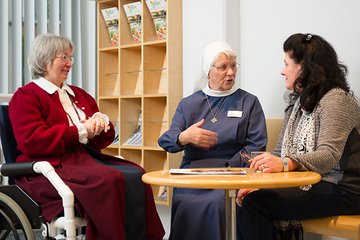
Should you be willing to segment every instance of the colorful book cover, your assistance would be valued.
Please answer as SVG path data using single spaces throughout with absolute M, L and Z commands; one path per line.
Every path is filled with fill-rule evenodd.
M 111 43 L 113 46 L 117 46 L 119 42 L 119 29 L 118 25 L 119 13 L 117 8 L 116 7 L 112 7 L 110 8 L 102 9 L 101 11 L 108 31 Z
M 167 34 L 166 33 L 166 27 L 167 23 L 166 18 L 166 1 L 164 0 L 146 0 L 146 3 L 152 16 L 155 28 L 157 35 L 158 40 L 166 39 Z
M 141 42 L 142 38 L 141 23 L 142 5 L 140 1 L 136 2 L 123 5 L 124 10 L 128 19 L 128 23 L 129 23 L 132 36 L 133 36 L 134 42 Z

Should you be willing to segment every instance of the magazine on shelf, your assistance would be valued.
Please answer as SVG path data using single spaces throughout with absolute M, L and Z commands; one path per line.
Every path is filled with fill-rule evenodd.
M 137 146 L 141 146 L 142 144 L 142 123 L 141 112 L 138 119 L 137 127 L 133 133 L 123 144 L 124 145 Z
M 159 189 L 158 194 L 158 198 L 163 201 L 167 201 L 166 200 L 168 196 L 167 191 L 167 187 L 163 186 L 160 186 Z
M 112 121 L 114 127 L 115 135 L 114 139 L 112 143 L 113 144 L 118 144 L 119 140 L 119 130 L 120 126 L 119 125 L 119 121 Z
M 166 29 L 167 22 L 166 17 L 166 1 L 164 0 L 146 0 L 146 3 L 152 17 L 158 40 L 162 40 L 167 38 Z
M 138 43 L 141 42 L 142 37 L 141 26 L 142 5 L 140 1 L 131 3 L 127 4 L 124 4 L 123 7 L 127 17 L 129 26 L 130 26 L 130 30 L 134 40 L 134 42 Z
M 103 17 L 105 21 L 105 24 L 108 31 L 111 43 L 113 46 L 117 46 L 119 42 L 119 29 L 118 25 L 119 13 L 117 7 L 112 7 L 110 8 L 106 8 L 101 10 Z
M 246 175 L 246 171 L 244 169 L 240 168 L 200 168 L 198 169 L 170 169 L 170 174 L 174 174 L 191 175 Z

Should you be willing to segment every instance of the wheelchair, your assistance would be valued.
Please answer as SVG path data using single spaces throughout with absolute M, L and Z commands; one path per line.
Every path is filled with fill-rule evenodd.
M 8 185 L 0 185 L 0 240 L 7 239 L 26 239 L 31 240 L 36 239 L 34 231 L 37 229 L 41 231 L 43 239 L 64 239 L 71 240 L 80 239 L 86 226 L 85 219 L 76 217 L 74 207 L 74 195 L 70 189 L 61 179 L 56 173 L 50 163 L 44 161 L 40 162 L 18 163 L 15 162 L 19 153 L 16 147 L 16 143 L 9 118 L 8 113 L 8 105 L 0 105 L 0 133 L 3 153 L 6 162 L 0 166 L 0 176 L 8 176 Z M 64 215 L 55 218 L 50 223 L 45 221 L 41 215 L 41 211 L 39 205 L 18 186 L 14 182 L 12 177 L 30 175 L 32 174 L 42 174 L 48 179 L 58 192 L 62 199 L 64 210 Z

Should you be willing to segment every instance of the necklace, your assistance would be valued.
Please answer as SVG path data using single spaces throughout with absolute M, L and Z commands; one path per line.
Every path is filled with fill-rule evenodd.
M 213 116 L 210 121 L 214 124 L 215 123 L 219 120 L 216 117 L 221 110 L 227 98 L 228 97 L 225 97 L 218 110 L 215 115 L 211 107 L 210 103 L 208 99 L 208 96 L 205 94 L 206 99 L 210 110 L 212 115 L 213 115 Z
M 60 89 L 59 90 L 59 95 L 60 101 L 63 106 L 65 112 L 68 117 L 69 120 L 73 127 L 74 125 L 75 127 L 75 123 L 72 117 L 75 114 L 69 114 L 67 111 L 67 110 L 71 112 L 71 107 L 74 111 L 72 112 L 75 113 L 78 119 L 78 122 L 81 122 L 81 118 L 79 113 L 75 104 L 72 100 L 70 96 L 66 90 Z
M 73 109 L 74 109 L 80 123 L 81 119 L 79 113 L 78 113 L 76 105 L 71 101 Z M 65 111 L 71 122 L 74 127 L 75 125 L 75 124 L 71 116 L 68 112 Z

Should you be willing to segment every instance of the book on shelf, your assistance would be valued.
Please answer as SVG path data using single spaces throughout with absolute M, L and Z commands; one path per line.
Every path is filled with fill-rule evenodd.
M 119 13 L 117 7 L 112 7 L 110 8 L 106 8 L 101 10 L 103 18 L 104 18 L 106 27 L 108 31 L 111 43 L 114 46 L 118 46 L 119 40 L 119 24 L 118 26 Z
M 128 4 L 124 4 L 123 7 L 127 17 L 129 26 L 130 26 L 130 29 L 134 42 L 138 43 L 141 42 L 142 38 L 141 23 L 142 5 L 140 1 L 131 3 Z
M 166 29 L 167 22 L 166 17 L 166 0 L 146 0 L 146 3 L 152 17 L 158 40 L 162 40 L 167 38 Z

